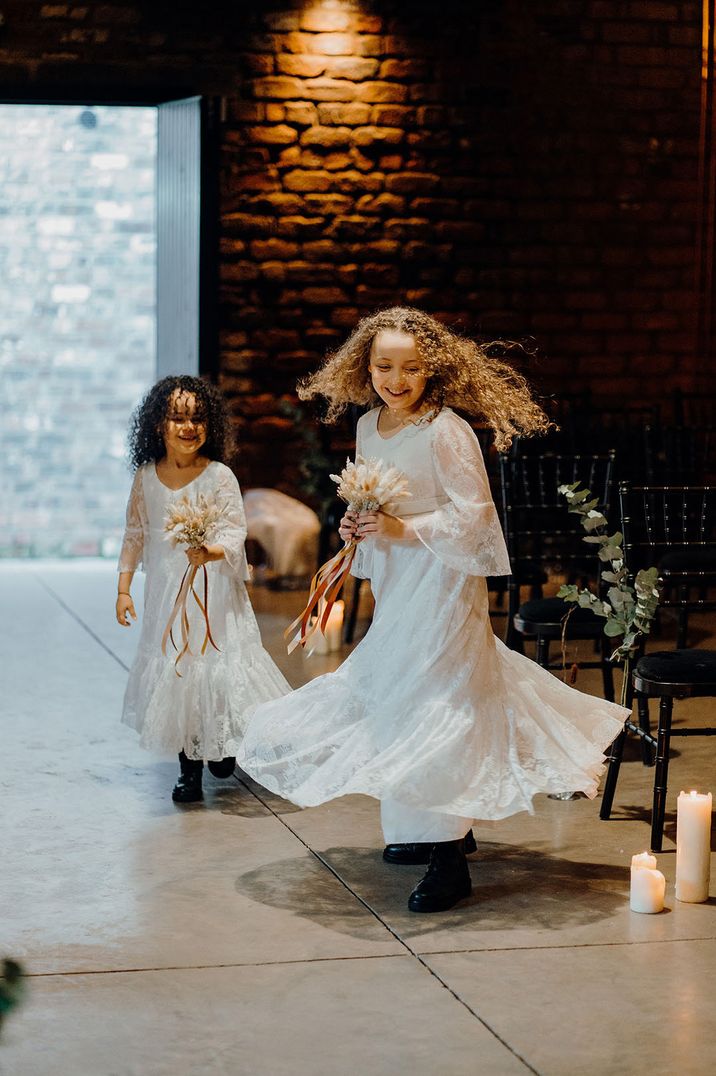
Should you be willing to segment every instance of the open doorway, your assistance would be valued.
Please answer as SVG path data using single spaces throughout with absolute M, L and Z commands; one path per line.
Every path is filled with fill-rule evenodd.
M 212 303 L 206 300 L 208 234 L 202 177 L 202 100 L 193 97 L 154 105 L 20 103 L 0 104 L 0 381 L 2 420 L 0 424 L 0 557 L 115 556 L 122 532 L 124 508 L 131 478 L 125 463 L 126 427 L 131 410 L 158 375 L 199 372 L 199 336 L 209 354 L 208 333 Z
M 113 555 L 129 482 L 125 461 L 125 436 L 128 414 L 156 375 L 156 186 L 157 108 L 57 105 L 4 105 L 0 107 L 0 255 L 3 287 L 0 291 L 0 370 L 3 420 L 0 427 L 3 485 L 0 531 L 0 549 L 4 556 Z

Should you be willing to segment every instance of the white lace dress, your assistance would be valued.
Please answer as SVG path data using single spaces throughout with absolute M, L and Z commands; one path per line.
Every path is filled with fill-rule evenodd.
M 183 749 L 191 759 L 217 760 L 234 754 L 250 713 L 257 704 L 285 695 L 291 688 L 264 649 L 245 585 L 248 573 L 244 548 L 246 525 L 240 489 L 233 472 L 223 464 L 213 460 L 199 476 L 179 490 L 171 490 L 160 481 L 153 463 L 144 465 L 136 473 L 127 508 L 127 521 L 118 571 L 134 571 L 143 563 L 146 573 L 142 630 L 125 693 L 122 721 L 141 732 L 141 745 L 147 748 L 176 754 Z M 177 654 L 169 642 L 165 657 L 160 644 L 181 580 L 188 563 L 184 546 L 173 547 L 165 538 L 164 524 L 169 506 L 186 495 L 193 500 L 199 493 L 215 499 L 224 511 L 210 541 L 225 548 L 225 559 L 207 564 L 211 630 L 219 652 L 209 646 L 202 657 L 199 653 L 203 634 L 200 610 L 189 605 L 191 655 L 182 657 L 177 677 L 174 661 Z
M 507 552 L 477 439 L 467 423 L 446 407 L 432 420 L 409 425 L 387 440 L 377 432 L 378 408 L 360 418 L 356 453 L 399 467 L 408 477 L 413 499 L 402 502 L 401 516 L 410 517 L 419 538 L 401 543 L 367 538 L 359 548 L 355 574 L 369 578 L 376 601 L 375 617 L 365 637 L 336 672 L 318 677 L 293 694 L 258 708 L 243 741 L 240 764 L 263 785 L 300 805 L 313 805 L 349 793 L 364 793 L 381 800 L 386 841 L 450 840 L 463 835 L 473 819 L 500 819 L 531 807 L 534 794 L 578 790 L 594 798 L 604 765 L 604 751 L 624 725 L 623 708 L 573 690 L 529 659 L 506 648 L 490 629 L 486 577 L 510 574 Z

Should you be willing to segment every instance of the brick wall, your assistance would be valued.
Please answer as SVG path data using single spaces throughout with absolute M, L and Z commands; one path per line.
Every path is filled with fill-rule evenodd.
M 692 385 L 700 374 L 693 346 L 700 70 L 700 4 L 650 0 L 447 0 L 443 3 L 255 3 L 213 15 L 211 6 L 105 3 L 45 4 L 14 1 L 5 5 L 6 27 L 0 38 L 0 84 L 18 93 L 73 81 L 91 89 L 120 84 L 134 90 L 177 84 L 226 98 L 221 151 L 220 315 L 222 384 L 232 398 L 244 445 L 242 479 L 292 486 L 297 443 L 276 402 L 373 306 L 400 301 L 421 306 L 475 334 L 535 338 L 540 352 L 528 372 L 545 392 L 591 386 L 601 395 L 662 397 L 673 384 Z

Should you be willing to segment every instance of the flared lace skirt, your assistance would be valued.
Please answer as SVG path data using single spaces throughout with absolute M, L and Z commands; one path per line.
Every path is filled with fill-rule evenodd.
M 183 554 L 149 567 L 145 592 L 145 608 L 142 632 L 124 697 L 122 721 L 139 732 L 141 746 L 166 754 L 184 750 L 191 759 L 215 760 L 235 754 L 251 714 L 258 705 L 285 695 L 291 688 L 262 645 L 256 621 L 244 583 L 222 566 L 209 564 L 209 606 L 212 634 L 219 650 L 208 647 L 203 657 L 200 652 L 204 626 L 198 609 L 189 604 L 191 654 L 186 654 L 175 667 L 176 652 L 169 643 L 165 656 L 162 652 L 162 638 L 186 561 Z
M 259 783 L 302 806 L 314 805 L 348 793 L 364 793 L 379 799 L 389 798 L 409 806 L 478 819 L 500 819 L 531 807 L 535 794 L 578 790 L 594 798 L 604 766 L 604 751 L 622 728 L 625 712 L 621 707 L 571 689 L 526 657 L 508 650 L 491 632 L 485 579 L 455 571 L 418 543 L 392 544 L 378 540 L 367 558 L 377 604 L 374 620 L 364 639 L 336 672 L 320 676 L 290 695 L 262 705 L 251 719 L 239 753 L 240 763 Z

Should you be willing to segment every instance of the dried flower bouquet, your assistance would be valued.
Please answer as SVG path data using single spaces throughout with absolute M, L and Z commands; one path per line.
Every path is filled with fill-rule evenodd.
M 187 604 L 192 596 L 200 610 L 204 623 L 204 633 L 200 653 L 204 655 L 209 644 L 215 649 L 219 650 L 212 636 L 208 608 L 208 577 L 206 565 L 201 565 L 203 576 L 203 602 L 193 584 L 200 567 L 189 564 L 184 572 L 162 640 L 162 651 L 165 655 L 169 640 L 177 652 L 175 671 L 180 676 L 179 663 L 186 654 L 192 654 L 190 643 L 190 628 Z M 181 545 L 197 549 L 206 544 L 220 519 L 222 512 L 215 500 L 200 493 L 195 502 L 185 495 L 170 507 L 165 518 L 166 539 L 175 547 Z M 181 631 L 181 649 L 174 640 L 174 624 L 178 620 Z
M 397 468 L 386 466 L 380 459 L 357 456 L 355 462 L 348 460 L 340 475 L 329 475 L 338 486 L 337 493 L 351 511 L 359 513 L 380 510 L 393 513 L 401 500 L 411 496 L 406 476 Z M 299 644 L 304 648 L 317 631 L 324 633 L 333 606 L 353 563 L 359 540 L 353 538 L 332 558 L 321 567 L 312 579 L 307 605 L 284 633 L 287 639 L 296 632 L 287 649 L 290 654 Z M 312 614 L 320 608 L 320 615 L 312 619 Z

